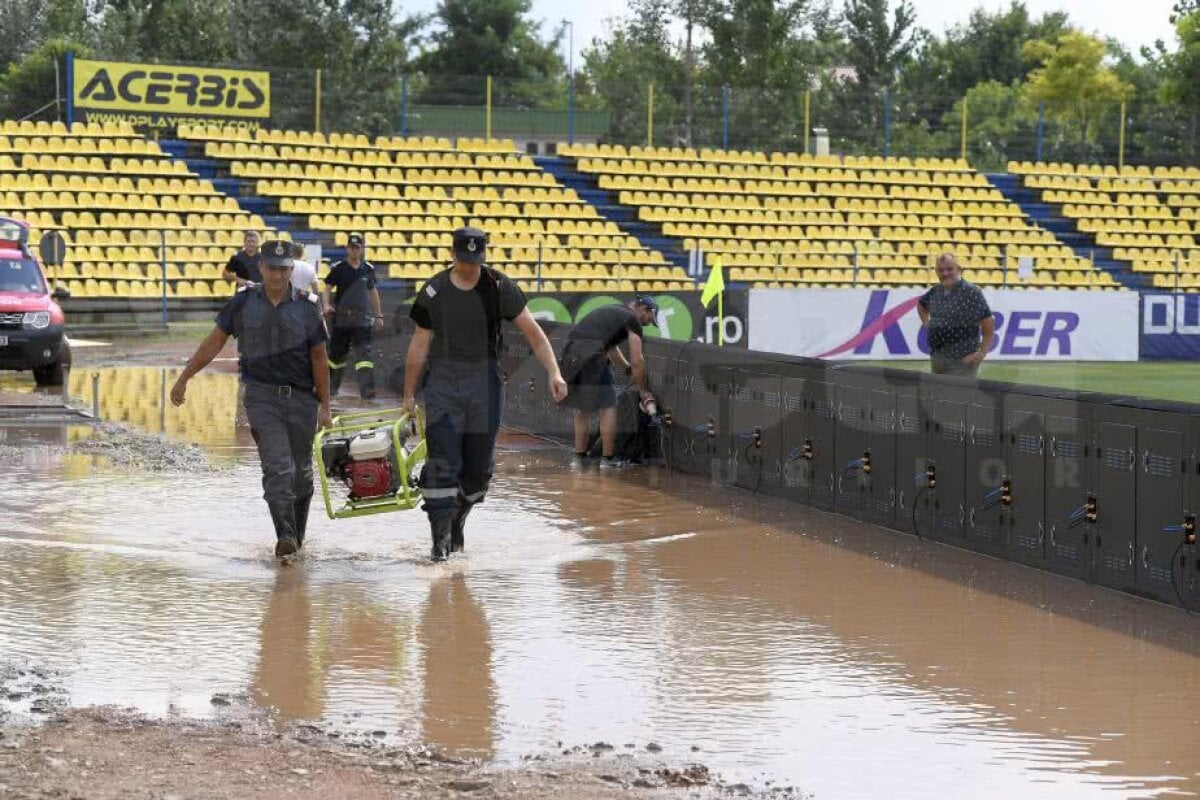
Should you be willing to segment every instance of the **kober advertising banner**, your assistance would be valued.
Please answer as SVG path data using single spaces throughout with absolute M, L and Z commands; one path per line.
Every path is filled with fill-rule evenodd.
M 749 341 L 750 349 L 834 360 L 895 360 L 928 358 L 928 343 L 916 309 L 924 289 L 751 289 L 749 303 Z M 1081 361 L 1137 361 L 1139 354 L 1139 298 L 1136 292 L 1100 292 L 1057 290 L 987 290 L 983 291 L 995 316 L 996 332 L 989 358 L 1006 360 Z

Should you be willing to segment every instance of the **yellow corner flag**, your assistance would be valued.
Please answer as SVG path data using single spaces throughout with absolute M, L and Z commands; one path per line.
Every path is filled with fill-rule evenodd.
M 714 264 L 703 290 L 701 301 L 702 307 L 706 309 L 715 295 L 717 299 L 717 319 L 718 347 L 723 346 L 724 319 L 723 314 L 723 294 L 725 287 L 723 277 L 723 264 L 719 256 L 714 259 Z
M 713 298 L 723 293 L 725 287 L 723 277 L 722 261 L 720 257 L 714 258 L 714 264 L 703 290 L 701 301 L 703 307 L 707 308 Z

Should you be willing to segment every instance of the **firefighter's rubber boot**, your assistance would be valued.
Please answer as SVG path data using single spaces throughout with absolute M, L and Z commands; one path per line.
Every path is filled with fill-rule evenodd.
M 293 555 L 298 551 L 299 547 L 296 531 L 295 508 L 292 502 L 281 502 L 269 503 L 269 508 L 274 525 L 277 538 L 275 549 L 275 557 L 282 558 Z
M 451 515 L 434 520 L 430 519 L 432 544 L 431 561 L 438 562 L 446 560 L 450 554 L 453 520 Z
M 466 501 L 460 496 L 458 499 L 458 506 L 455 514 L 452 519 L 452 524 L 450 544 L 450 553 L 462 552 L 464 549 L 464 532 L 466 519 L 469 515 L 474 504 Z
M 308 519 L 312 497 L 311 495 L 301 499 L 299 498 L 294 501 L 294 517 L 296 538 L 298 548 L 302 548 L 304 544 Z

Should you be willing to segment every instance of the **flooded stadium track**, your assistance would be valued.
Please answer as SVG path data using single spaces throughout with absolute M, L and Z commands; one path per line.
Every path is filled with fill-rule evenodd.
M 161 369 L 104 369 L 103 416 L 201 445 L 216 469 L 154 470 L 110 463 L 101 449 L 72 446 L 97 434 L 85 427 L 2 428 L 6 462 L 0 474 L 0 660 L 42 669 L 53 690 L 8 692 L 7 712 L 30 713 L 37 702 L 82 706 L 113 703 L 172 720 L 218 718 L 230 704 L 266 714 L 281 729 L 307 724 L 340 734 L 428 744 L 444 752 L 510 766 L 529 755 L 600 741 L 695 760 L 751 786 L 792 784 L 817 797 L 1139 797 L 1200 792 L 1199 624 L 1178 610 L 777 501 L 644 467 L 613 474 L 569 469 L 567 451 L 530 438 L 505 436 L 492 494 L 470 521 L 466 554 L 438 567 L 426 563 L 429 534 L 419 511 L 334 522 L 316 514 L 304 556 L 290 569 L 270 559 L 270 528 L 249 433 L 238 421 L 236 384 L 231 375 L 203 375 L 183 410 L 161 405 Z

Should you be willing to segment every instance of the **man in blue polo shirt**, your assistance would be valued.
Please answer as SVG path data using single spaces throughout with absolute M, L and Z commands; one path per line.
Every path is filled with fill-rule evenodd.
M 931 371 L 936 374 L 975 376 L 990 349 L 994 333 L 994 318 L 982 291 L 962 278 L 962 267 L 953 255 L 946 253 L 938 258 L 936 266 L 939 285 L 928 290 L 919 301 L 918 310 L 922 325 L 926 326 L 931 360 Z
M 275 556 L 282 558 L 294 554 L 303 544 L 311 499 L 313 494 L 312 444 L 318 425 L 330 425 L 329 375 L 325 329 L 316 294 L 295 291 L 290 282 L 293 263 L 289 242 L 279 240 L 262 243 L 262 284 L 241 287 L 218 314 L 215 326 L 188 363 L 171 390 L 171 402 L 178 407 L 185 402 L 187 383 L 219 354 L 231 335 L 238 339 L 240 376 L 245 388 L 244 405 L 261 461 L 264 494 L 276 532 Z

